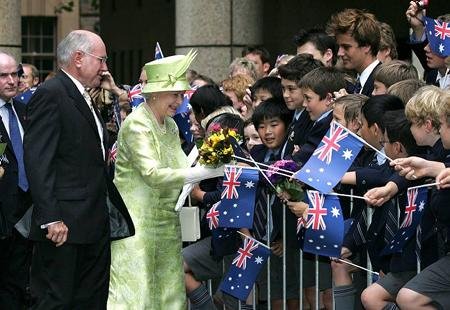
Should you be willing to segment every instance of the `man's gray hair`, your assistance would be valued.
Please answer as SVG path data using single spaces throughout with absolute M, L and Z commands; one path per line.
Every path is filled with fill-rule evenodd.
M 86 32 L 77 31 L 73 31 L 67 35 L 58 45 L 57 50 L 57 59 L 59 67 L 66 67 L 70 64 L 71 58 L 74 52 L 78 50 L 90 53 L 92 50 L 92 44 L 93 46 L 92 40 Z

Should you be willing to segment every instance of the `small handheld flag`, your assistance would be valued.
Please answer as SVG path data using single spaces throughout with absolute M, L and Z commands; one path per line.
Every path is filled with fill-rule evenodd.
M 221 196 L 221 204 L 217 209 L 220 215 L 219 227 L 250 228 L 253 228 L 253 220 L 255 200 L 256 188 L 259 178 L 259 174 L 257 170 L 236 166 L 230 166 L 226 165 L 224 171 L 223 190 Z
M 307 191 L 307 195 L 309 202 L 308 214 L 306 224 L 306 230 L 304 231 L 303 250 L 306 252 L 329 257 L 336 257 L 340 256 L 342 242 L 344 235 L 344 224 L 342 212 L 339 200 L 336 196 L 330 195 L 325 195 L 316 191 Z
M 222 282 L 219 288 L 224 292 L 241 300 L 246 300 L 255 282 L 257 277 L 265 264 L 270 254 L 270 250 L 254 239 L 246 236 L 243 246 L 239 248 L 237 255 L 234 259 L 228 272 L 224 277 Z
M 157 60 L 155 59 L 160 59 L 164 58 L 164 56 L 160 46 L 159 42 L 156 42 L 155 51 L 154 59 Z
M 426 34 L 430 47 L 433 52 L 441 57 L 445 57 L 450 56 L 450 23 L 436 19 L 433 19 L 428 17 L 424 17 L 424 22 L 426 30 Z
M 364 144 L 354 136 L 345 128 L 333 120 L 330 125 L 330 128 L 311 157 L 300 170 L 295 173 L 293 177 L 324 193 L 328 193 L 332 191 L 333 187 L 339 182 L 352 163 Z

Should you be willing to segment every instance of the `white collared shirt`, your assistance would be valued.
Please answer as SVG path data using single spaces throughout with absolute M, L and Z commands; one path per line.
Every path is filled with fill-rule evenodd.
M 445 73 L 443 76 L 438 70 L 436 78 L 436 82 L 439 82 L 439 86 L 441 89 L 445 89 L 449 87 L 450 85 L 450 69 L 448 68 L 447 68 Z
M 380 61 L 376 59 L 375 61 L 365 68 L 361 74 L 359 74 L 359 81 L 361 85 L 361 87 L 360 94 L 364 87 L 367 80 L 372 72 L 375 68 L 380 62 Z
M 9 125 L 9 114 L 8 110 L 5 106 L 6 102 L 2 99 L 0 97 L 0 116 L 3 122 L 3 124 L 9 136 L 10 136 Z M 13 110 L 16 116 L 19 127 L 20 132 L 22 140 L 23 140 L 24 131 L 16 111 L 14 105 L 12 105 Z
M 92 113 L 97 126 L 98 133 L 101 141 L 101 148 L 103 156 L 104 159 L 106 154 L 103 141 L 103 128 L 101 122 L 91 107 L 90 103 L 85 99 L 86 103 L 87 104 L 89 109 Z M 84 93 L 87 92 L 84 86 L 75 78 L 65 71 L 65 70 L 61 69 L 73 82 L 83 97 L 84 99 Z

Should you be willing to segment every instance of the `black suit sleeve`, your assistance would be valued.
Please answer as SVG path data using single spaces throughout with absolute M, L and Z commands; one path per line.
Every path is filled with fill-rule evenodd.
M 60 135 L 58 103 L 59 101 L 58 92 L 50 91 L 46 87 L 41 87 L 37 89 L 27 107 L 27 129 L 24 136 L 24 161 L 34 204 L 34 212 L 37 223 L 40 225 L 61 220 L 61 216 L 58 207 L 57 201 L 54 193 L 56 178 L 56 170 L 54 166 L 54 159 L 57 155 L 58 142 Z

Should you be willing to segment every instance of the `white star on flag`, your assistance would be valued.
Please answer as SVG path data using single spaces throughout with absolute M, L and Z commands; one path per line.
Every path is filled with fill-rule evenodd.
M 424 208 L 425 204 L 425 202 L 423 201 L 421 201 L 418 207 L 419 208 L 419 212 L 422 212 Z
M 439 45 L 439 49 L 440 53 L 443 53 L 444 51 L 444 46 L 442 43 Z
M 350 160 L 352 158 L 353 154 L 352 155 L 352 150 L 346 149 L 343 153 L 342 157 L 346 160 Z
M 256 265 L 257 264 L 262 264 L 263 262 L 263 258 L 259 256 L 255 258 Z
M 338 209 L 335 207 L 333 207 L 331 211 L 332 212 L 332 216 L 334 217 L 338 217 L 340 216 L 340 212 L 339 209 Z
M 254 186 L 254 182 L 252 181 L 248 181 L 245 183 L 245 187 L 248 188 L 253 188 Z

